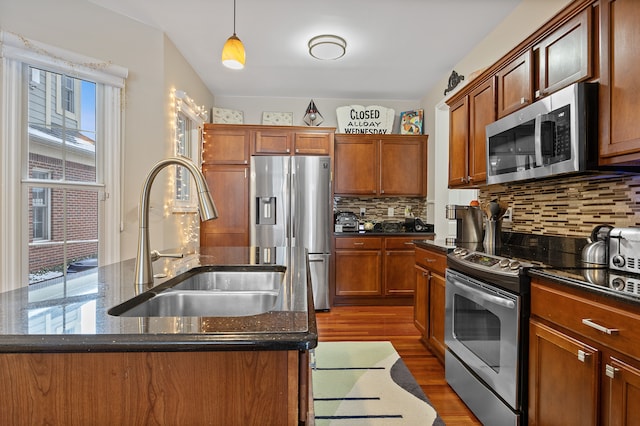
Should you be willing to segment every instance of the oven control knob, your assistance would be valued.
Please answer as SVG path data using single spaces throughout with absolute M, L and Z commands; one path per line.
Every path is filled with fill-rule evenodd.
M 460 257 L 464 256 L 469 253 L 467 249 L 458 247 L 454 249 L 453 254 Z
M 623 256 L 619 255 L 615 255 L 612 259 L 612 264 L 616 267 L 624 267 L 625 265 L 625 259 Z
M 509 266 L 510 262 L 510 260 L 505 258 L 506 259 L 501 259 L 499 262 L 499 266 L 502 268 L 507 268 Z
M 520 262 L 518 261 L 514 261 L 510 262 L 509 266 L 511 270 L 516 270 L 520 268 Z
M 626 286 L 625 282 L 622 278 L 616 277 L 611 282 L 611 288 L 615 289 L 616 290 L 624 290 L 624 289 Z

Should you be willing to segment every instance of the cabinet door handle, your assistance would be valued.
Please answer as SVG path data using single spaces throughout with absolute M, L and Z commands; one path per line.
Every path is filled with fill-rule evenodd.
M 589 356 L 591 356 L 591 354 L 584 351 L 580 349 L 577 353 L 578 360 L 584 363 Z
M 590 319 L 582 319 L 582 324 L 586 325 L 599 331 L 610 335 L 615 335 L 619 333 L 619 330 L 614 328 L 608 328 L 594 322 Z
M 606 376 L 611 377 L 609 378 L 614 379 L 616 375 L 616 374 L 619 370 L 618 368 L 611 366 L 613 365 L 606 364 L 605 371 Z
M 422 276 L 424 277 L 428 275 L 428 273 L 426 272 L 422 272 Z

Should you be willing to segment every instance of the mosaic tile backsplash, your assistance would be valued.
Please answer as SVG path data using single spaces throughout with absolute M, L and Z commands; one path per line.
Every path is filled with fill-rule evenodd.
M 535 234 L 583 237 L 588 236 L 596 225 L 607 224 L 617 227 L 640 226 L 640 174 L 629 175 L 601 174 L 590 174 L 577 176 L 502 185 L 493 185 L 480 189 L 478 198 L 482 203 L 496 199 L 507 202 L 513 209 L 513 222 L 503 222 L 503 230 Z
M 395 197 L 379 198 L 362 198 L 340 197 L 334 197 L 334 211 L 348 211 L 353 212 L 360 217 L 360 208 L 366 208 L 364 219 L 375 222 L 389 221 L 393 222 L 398 221 L 403 221 L 405 216 L 405 209 L 408 207 L 414 217 L 426 218 L 426 198 Z M 388 208 L 394 208 L 394 216 L 389 218 L 388 214 Z

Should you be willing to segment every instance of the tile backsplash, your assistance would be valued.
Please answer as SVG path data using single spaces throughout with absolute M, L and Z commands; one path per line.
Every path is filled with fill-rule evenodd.
M 513 209 L 513 222 L 503 222 L 503 230 L 544 235 L 574 236 L 579 237 L 588 236 L 595 225 L 608 224 L 618 227 L 640 226 L 640 174 L 588 174 L 584 175 L 501 185 L 493 185 L 480 189 L 478 198 L 482 202 L 498 199 L 507 202 Z
M 334 211 L 348 211 L 353 212 L 360 217 L 360 209 L 365 208 L 365 214 L 364 218 L 375 222 L 388 221 L 403 221 L 405 216 L 405 210 L 407 206 L 415 217 L 426 218 L 426 198 L 397 197 L 373 198 L 334 197 Z M 394 208 L 394 216 L 389 218 L 388 214 L 388 208 Z

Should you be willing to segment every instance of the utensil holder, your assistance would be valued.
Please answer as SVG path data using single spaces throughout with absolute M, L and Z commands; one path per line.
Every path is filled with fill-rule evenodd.
M 501 246 L 501 231 L 502 219 L 495 220 L 487 219 L 485 221 L 485 227 L 484 240 L 483 244 L 486 252 L 489 254 L 495 254 L 496 249 Z

